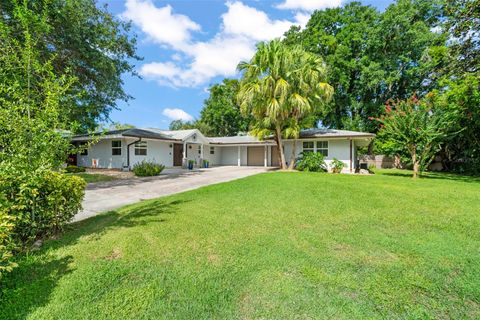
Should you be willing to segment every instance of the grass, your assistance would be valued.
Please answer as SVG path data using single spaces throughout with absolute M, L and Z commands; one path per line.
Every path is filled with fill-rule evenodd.
M 78 176 L 82 178 L 88 183 L 106 182 L 109 181 L 116 180 L 116 178 L 111 176 L 102 174 L 84 173 L 73 173 L 75 174 L 70 174 L 73 175 Z
M 473 178 L 448 175 L 434 175 L 416 181 L 394 170 L 373 176 L 360 176 L 302 173 L 268 173 L 133 205 L 74 224 L 60 239 L 48 241 L 40 251 L 20 258 L 18 268 L 3 280 L 0 307 L 0 319 L 354 319 L 358 318 L 437 319 L 480 319 L 480 181 Z

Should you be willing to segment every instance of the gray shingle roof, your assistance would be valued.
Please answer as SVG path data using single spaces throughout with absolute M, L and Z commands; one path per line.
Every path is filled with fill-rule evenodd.
M 300 139 L 309 138 L 335 137 L 375 137 L 375 134 L 362 132 L 342 130 L 332 129 L 321 129 L 315 128 L 313 129 L 305 129 L 301 131 L 300 135 Z
M 164 130 L 153 128 L 148 128 L 142 129 L 134 128 L 132 129 L 115 130 L 104 132 L 100 132 L 89 134 L 76 135 L 72 137 L 72 141 L 79 140 L 85 140 L 93 136 L 99 136 L 107 138 L 117 137 L 133 137 L 150 139 L 154 139 L 174 141 L 181 141 L 186 138 L 187 138 L 197 131 L 196 129 L 171 131 L 172 130 Z M 372 138 L 376 136 L 371 133 L 331 129 L 306 129 L 301 131 L 299 139 L 320 138 Z M 232 145 L 236 144 L 272 144 L 274 143 L 272 139 L 267 139 L 262 141 L 255 137 L 248 135 L 243 136 L 221 137 L 211 137 L 207 138 L 210 144 L 216 144 Z

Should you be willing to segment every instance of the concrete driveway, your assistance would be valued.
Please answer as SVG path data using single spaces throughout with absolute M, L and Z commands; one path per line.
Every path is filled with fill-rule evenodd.
M 73 221 L 79 221 L 96 215 L 100 213 L 138 202 L 142 200 L 160 197 L 182 192 L 217 183 L 229 181 L 272 170 L 272 168 L 258 167 L 247 167 L 225 166 L 191 171 L 180 169 L 166 169 L 161 176 L 148 178 L 123 180 L 118 180 L 109 182 L 90 184 L 87 187 L 83 204 L 83 211 L 79 213 L 74 217 Z

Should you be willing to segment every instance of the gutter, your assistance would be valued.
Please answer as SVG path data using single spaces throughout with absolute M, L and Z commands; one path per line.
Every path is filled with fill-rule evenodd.
M 142 140 L 141 136 L 138 140 L 131 142 L 133 143 L 127 144 L 127 167 L 129 171 L 130 169 L 130 146 L 138 142 L 141 142 Z

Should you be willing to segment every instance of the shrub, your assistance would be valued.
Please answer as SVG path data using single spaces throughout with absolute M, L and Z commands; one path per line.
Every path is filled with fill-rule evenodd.
M 6 214 L 15 218 L 14 223 L 13 233 L 16 244 L 20 247 L 24 247 L 29 245 L 37 239 L 57 233 L 62 230 L 63 226 L 71 220 L 76 213 L 80 210 L 86 184 L 82 178 L 68 175 L 48 170 L 37 170 L 37 171 L 20 176 L 15 179 L 10 179 L 6 180 L 4 175 L 0 179 L 0 191 L 5 196 L 3 209 Z
M 65 169 L 66 172 L 69 173 L 79 173 L 84 172 L 87 170 L 83 167 L 79 167 L 74 165 L 68 165 Z
M 332 162 L 331 160 L 331 164 L 332 172 L 335 173 L 341 173 L 341 172 L 345 166 L 345 164 L 344 162 L 337 159 L 338 158 L 333 158 Z
M 134 165 L 132 170 L 136 176 L 142 177 L 151 176 L 155 176 L 159 175 L 164 169 L 166 167 L 163 165 L 152 162 L 147 161 L 143 161 Z
M 17 265 L 11 261 L 13 254 L 13 250 L 15 249 L 15 245 L 12 236 L 13 236 L 14 220 L 12 216 L 8 215 L 5 208 L 0 209 L 0 281 L 3 274 L 12 270 Z
M 54 171 L 42 169 L 38 169 L 32 172 L 18 172 L 10 170 L 0 170 L 0 273 L 11 270 L 13 264 L 9 261 L 13 252 L 18 252 L 30 247 L 35 240 L 50 236 L 62 231 L 65 226 L 81 208 L 81 202 L 83 198 L 86 184 L 84 180 L 79 177 L 67 175 Z
M 302 152 L 300 157 L 297 161 L 296 165 L 296 169 L 301 171 L 322 172 L 327 172 L 327 167 L 324 158 L 323 154 L 315 152 Z

